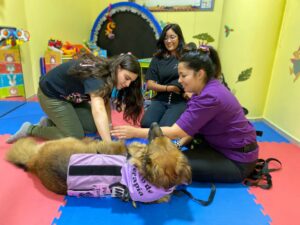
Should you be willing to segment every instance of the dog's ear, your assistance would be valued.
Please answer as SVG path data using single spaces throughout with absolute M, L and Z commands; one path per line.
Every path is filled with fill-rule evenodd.
M 176 185 L 185 184 L 190 184 L 192 181 L 192 175 L 191 168 L 188 162 L 188 161 L 185 156 L 182 156 L 181 160 L 178 160 L 178 162 L 176 166 L 176 170 L 177 178 Z
M 148 135 L 148 139 L 149 143 L 157 137 L 159 137 L 163 136 L 163 133 L 161 129 L 157 123 L 155 122 L 153 122 L 150 127 Z
M 149 163 L 143 168 L 146 169 L 142 172 L 144 172 L 144 178 L 148 181 L 154 185 L 158 187 L 169 188 L 174 185 L 172 184 L 171 177 L 170 177 L 165 173 L 164 168 L 163 168 L 158 165 L 154 165 Z
M 128 147 L 128 151 L 131 156 L 130 160 L 131 164 L 137 167 L 139 171 L 142 171 L 144 157 L 145 153 L 147 150 L 147 146 L 144 144 L 143 144 L 136 142 L 132 142 Z

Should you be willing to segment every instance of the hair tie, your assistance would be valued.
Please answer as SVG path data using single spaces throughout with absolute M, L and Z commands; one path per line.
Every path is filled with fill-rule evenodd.
M 200 45 L 198 49 L 199 50 L 202 52 L 207 53 L 209 54 L 210 52 L 209 46 L 207 45 Z

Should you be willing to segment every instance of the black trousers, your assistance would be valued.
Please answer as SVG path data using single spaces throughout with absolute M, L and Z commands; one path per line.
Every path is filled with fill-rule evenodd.
M 181 102 L 168 104 L 167 102 L 160 101 L 156 100 L 152 100 L 150 105 L 145 112 L 143 117 L 141 121 L 141 127 L 145 128 L 149 128 L 153 122 L 157 122 L 160 126 L 171 126 L 175 123 L 186 108 L 186 102 L 184 101 Z
M 237 183 L 242 182 L 245 178 L 249 176 L 254 169 L 256 161 L 249 163 L 241 163 L 233 161 L 227 158 L 222 154 L 218 152 L 211 147 L 206 144 L 195 145 L 193 149 L 187 150 L 182 152 L 187 156 L 190 163 L 192 170 L 192 177 L 193 181 L 205 182 L 230 183 Z

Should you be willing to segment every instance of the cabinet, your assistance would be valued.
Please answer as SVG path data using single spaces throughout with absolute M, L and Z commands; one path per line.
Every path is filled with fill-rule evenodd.
M 0 49 L 0 98 L 16 97 L 25 96 L 25 94 L 23 76 L 21 61 L 20 52 L 18 47 L 13 47 L 15 48 L 5 49 Z

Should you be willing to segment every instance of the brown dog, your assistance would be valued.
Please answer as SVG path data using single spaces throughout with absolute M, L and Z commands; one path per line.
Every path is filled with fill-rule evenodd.
M 103 142 L 90 139 L 79 140 L 74 138 L 66 138 L 38 143 L 32 138 L 26 138 L 18 140 L 7 153 L 6 158 L 8 161 L 38 176 L 41 181 L 46 188 L 58 194 L 67 194 L 67 182 L 68 164 L 72 155 L 82 153 L 95 153 L 114 155 L 125 155 L 130 154 L 131 157 L 128 159 L 128 163 L 134 166 L 142 177 L 153 185 L 159 188 L 168 189 L 177 185 L 183 184 L 187 184 L 191 182 L 191 169 L 186 158 L 168 138 L 162 135 L 162 131 L 157 124 L 153 124 L 150 129 L 149 134 L 149 143 L 148 145 L 135 142 L 131 144 L 127 148 L 123 142 Z M 154 201 L 158 202 L 169 201 L 169 193 L 164 196 Z

